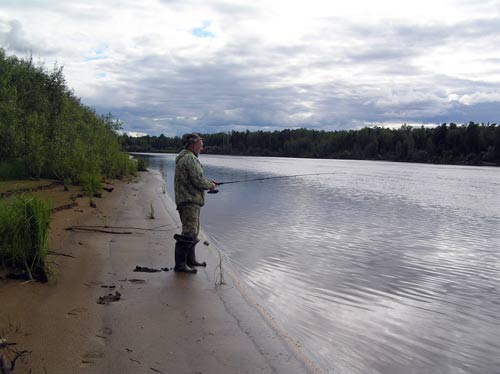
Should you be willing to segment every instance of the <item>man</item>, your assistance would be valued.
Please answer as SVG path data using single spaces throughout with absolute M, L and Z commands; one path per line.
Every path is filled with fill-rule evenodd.
M 196 260 L 195 251 L 195 246 L 199 242 L 198 237 L 200 225 L 199 221 L 200 209 L 204 204 L 204 190 L 214 190 L 217 185 L 215 181 L 204 178 L 203 169 L 198 157 L 203 147 L 203 141 L 201 137 L 195 133 L 190 134 L 185 134 L 182 139 L 184 148 L 176 157 L 175 178 L 175 200 L 182 224 L 182 235 L 173 235 L 176 241 L 175 252 L 175 264 L 174 271 L 196 274 L 195 266 L 206 266 L 205 262 L 200 263 Z

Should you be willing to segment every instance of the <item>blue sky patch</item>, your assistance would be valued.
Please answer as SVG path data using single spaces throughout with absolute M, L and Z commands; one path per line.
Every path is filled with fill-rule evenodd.
M 101 43 L 101 44 L 96 50 L 95 49 L 91 55 L 85 57 L 85 62 L 93 61 L 98 60 L 102 60 L 108 58 L 106 54 L 107 48 L 108 50 L 108 45 L 105 43 Z
M 95 56 L 91 56 L 85 57 L 85 62 L 93 61 L 98 60 L 102 60 L 107 58 L 107 56 L 93 55 Z
M 100 72 L 96 74 L 96 78 L 101 79 L 101 78 L 105 78 L 107 75 L 107 74 L 103 72 Z
M 208 31 L 207 30 L 211 23 L 210 21 L 204 21 L 202 27 L 192 29 L 191 31 L 194 36 L 201 38 L 208 38 L 215 37 L 215 36 L 212 32 Z

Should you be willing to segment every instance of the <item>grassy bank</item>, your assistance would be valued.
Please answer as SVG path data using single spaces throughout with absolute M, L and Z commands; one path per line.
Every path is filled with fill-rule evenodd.
M 51 204 L 41 198 L 19 194 L 31 192 L 33 182 L 44 178 L 65 186 L 66 190 L 77 185 L 84 190 L 91 200 L 100 194 L 102 180 L 119 179 L 135 174 L 140 165 L 122 150 L 121 138 L 117 136 L 122 124 L 110 115 L 98 115 L 95 110 L 82 104 L 80 100 L 66 84 L 62 67 L 55 67 L 49 71 L 43 64 L 35 64 L 31 58 L 21 59 L 15 56 L 8 56 L 0 47 L 0 191 L 0 222 L 0 266 L 23 270 L 29 279 L 46 277 L 47 236 L 50 224 Z M 24 187 L 3 185 L 1 181 L 12 181 Z

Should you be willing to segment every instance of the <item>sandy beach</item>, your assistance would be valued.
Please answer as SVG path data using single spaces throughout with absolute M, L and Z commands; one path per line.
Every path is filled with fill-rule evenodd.
M 314 365 L 301 355 L 298 345 L 287 338 L 245 293 L 234 274 L 223 265 L 225 284 L 220 285 L 219 255 L 204 236 L 197 247 L 197 256 L 208 263 L 207 268 L 200 268 L 197 276 L 174 273 L 174 233 L 179 232 L 180 223 L 171 199 L 162 191 L 162 181 L 159 172 L 143 172 L 134 181 L 114 183 L 112 192 L 104 192 L 102 199 L 96 199 L 97 208 L 90 208 L 86 198 L 78 198 L 78 206 L 56 212 L 51 225 L 49 262 L 57 273 L 56 280 L 47 284 L 0 279 L 0 336 L 13 345 L 2 348 L 5 357 L 12 358 L 13 351 L 7 355 L 6 349 L 27 352 L 17 359 L 13 373 L 51 374 L 56 373 L 305 373 L 315 371 Z M 158 272 L 135 272 L 136 266 L 165 269 Z M 111 294 L 118 300 L 107 302 L 101 298 Z M 65 230 L 77 226 L 86 226 L 87 230 Z M 154 219 L 150 218 L 152 206 L 154 210 Z

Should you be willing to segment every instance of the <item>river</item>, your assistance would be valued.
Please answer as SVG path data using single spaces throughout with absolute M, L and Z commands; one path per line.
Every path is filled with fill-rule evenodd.
M 398 163 L 366 161 L 216 156 L 202 154 L 200 158 L 207 176 L 218 181 L 228 181 L 302 174 L 321 174 L 221 185 L 219 194 L 207 195 L 202 215 L 202 226 L 256 299 L 312 360 L 327 373 L 435 373 L 500 373 L 500 168 Z M 162 171 L 166 179 L 167 191 L 173 197 L 174 155 L 144 155 L 151 168 Z

